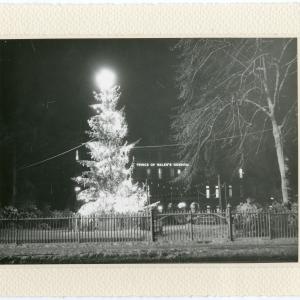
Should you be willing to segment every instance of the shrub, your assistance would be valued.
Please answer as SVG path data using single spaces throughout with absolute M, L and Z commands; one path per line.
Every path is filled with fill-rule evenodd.
M 35 204 L 31 202 L 27 202 L 22 205 L 23 206 L 18 207 L 19 217 L 22 218 L 31 218 L 42 217 L 43 214 L 42 214 L 41 210 L 37 208 L 36 204 Z
M 36 205 L 32 204 L 33 205 L 28 205 L 21 207 L 23 208 L 18 208 L 11 206 L 7 206 L 3 208 L 0 209 L 0 218 L 3 219 L 17 219 L 21 218 L 24 219 L 31 218 L 48 217 L 61 218 L 71 216 L 73 216 L 73 212 L 67 209 L 62 211 L 56 210 L 51 211 L 49 210 L 46 214 L 39 209 L 38 209 Z
M 242 203 L 239 204 L 236 208 L 236 213 L 242 214 L 251 213 L 256 213 L 260 211 L 261 209 L 260 210 L 256 204 L 254 199 L 249 197 L 249 198 L 246 199 L 246 202 Z
M 56 218 L 62 218 L 72 216 L 75 214 L 70 210 L 66 209 L 67 210 L 61 210 L 63 211 L 58 210 L 54 210 L 50 212 L 50 216 Z
M 298 213 L 298 203 L 292 203 L 291 206 L 291 211 L 295 213 Z
M 298 203 L 289 203 L 286 205 L 280 202 L 276 201 L 275 200 L 272 204 L 272 211 L 275 212 L 279 213 L 292 212 L 297 213 L 298 211 Z
M 0 210 L 0 214 L 1 218 L 6 219 L 14 219 L 19 217 L 19 214 L 18 209 L 12 206 L 7 206 L 5 207 Z

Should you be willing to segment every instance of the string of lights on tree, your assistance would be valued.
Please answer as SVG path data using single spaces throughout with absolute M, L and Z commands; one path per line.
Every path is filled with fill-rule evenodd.
M 128 212 L 137 212 L 143 208 L 147 200 L 147 192 L 131 179 L 133 165 L 126 167 L 129 162 L 129 152 L 135 144 L 128 144 L 123 142 L 127 134 L 127 127 L 123 110 L 118 110 L 116 107 L 120 96 L 119 87 L 115 85 L 116 78 L 114 73 L 107 69 L 103 69 L 96 75 L 96 81 L 100 91 L 94 94 L 96 103 L 90 106 L 97 113 L 88 120 L 90 130 L 88 134 L 93 141 L 86 143 L 86 147 L 90 155 L 90 160 L 79 160 L 79 154 L 76 150 L 76 158 L 81 165 L 88 169 L 81 174 L 73 179 L 83 188 L 75 187 L 78 200 L 85 202 L 80 208 L 78 214 L 85 216 L 105 212 L 115 212 L 119 213 Z

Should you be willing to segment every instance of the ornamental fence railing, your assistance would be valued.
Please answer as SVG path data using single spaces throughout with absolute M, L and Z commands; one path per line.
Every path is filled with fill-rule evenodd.
M 192 211 L 177 211 L 161 213 L 154 211 L 132 214 L 104 214 L 85 217 L 74 215 L 66 217 L 36 218 L 0 219 L 0 243 L 4 244 L 13 243 L 19 244 L 26 243 L 54 243 L 69 242 L 73 243 L 80 242 L 108 242 L 171 241 L 189 241 L 206 242 L 249 239 L 265 239 L 298 238 L 298 214 L 293 212 L 276 213 L 271 211 L 263 212 L 256 212 L 234 213 L 229 206 L 226 210 Z

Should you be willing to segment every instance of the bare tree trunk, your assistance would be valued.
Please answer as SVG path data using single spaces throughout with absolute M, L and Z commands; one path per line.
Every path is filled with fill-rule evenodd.
M 16 160 L 17 152 L 16 148 L 16 144 L 14 144 L 13 149 L 13 154 L 12 171 L 12 192 L 11 205 L 14 206 L 15 206 L 16 202 L 17 190 L 17 168 L 16 164 L 17 164 Z
M 289 184 L 287 176 L 287 167 L 285 161 L 284 153 L 283 148 L 283 139 L 280 126 L 277 123 L 274 116 L 271 116 L 273 135 L 274 138 L 276 151 L 280 174 L 281 180 L 282 201 L 285 206 L 289 201 L 288 188 Z
M 288 188 L 287 167 L 285 163 L 285 160 L 283 146 L 283 138 L 281 130 L 281 126 L 278 125 L 275 115 L 276 98 L 274 95 L 274 101 L 272 102 L 269 88 L 267 83 L 268 81 L 267 71 L 266 67 L 265 58 L 263 56 L 262 61 L 264 73 L 264 79 L 263 83 L 266 94 L 269 111 L 269 115 L 272 125 L 273 134 L 279 169 L 281 181 L 282 203 L 285 205 L 287 205 L 289 201 Z

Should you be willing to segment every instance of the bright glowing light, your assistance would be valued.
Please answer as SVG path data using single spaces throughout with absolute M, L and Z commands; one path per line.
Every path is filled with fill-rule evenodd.
M 179 209 L 181 209 L 186 207 L 186 203 L 185 202 L 181 202 L 177 205 Z
M 74 188 L 75 192 L 77 192 L 81 191 L 81 188 L 77 186 Z
M 161 214 L 163 211 L 163 206 L 162 205 L 158 205 L 157 208 L 157 209 Z
M 105 91 L 108 90 L 114 86 L 116 82 L 116 75 L 112 70 L 105 68 L 106 69 L 101 69 L 96 75 L 95 80 L 98 87 L 101 91 Z

